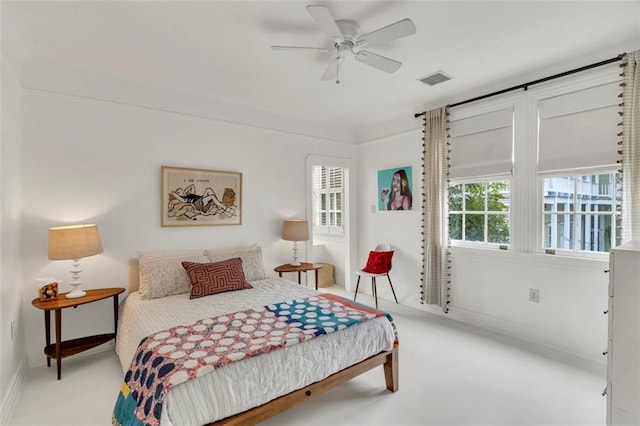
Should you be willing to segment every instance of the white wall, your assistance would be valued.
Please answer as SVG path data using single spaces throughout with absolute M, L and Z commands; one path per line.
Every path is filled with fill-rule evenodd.
M 16 401 L 22 381 L 17 379 L 25 374 L 24 365 L 25 354 L 22 314 L 23 309 L 21 285 L 22 279 L 20 248 L 21 205 L 20 152 L 20 90 L 20 86 L 12 71 L 2 57 L 1 67 L 0 110 L 0 139 L 1 144 L 0 157 L 0 234 L 2 235 L 0 247 L 0 423 L 3 423 L 10 414 Z M 11 327 L 13 321 L 16 333 L 12 338 Z
M 358 225 L 359 243 L 358 258 L 354 260 L 358 268 L 362 268 L 366 263 L 369 252 L 379 243 L 389 243 L 394 251 L 393 261 L 392 280 L 397 297 L 400 303 L 409 305 L 418 300 L 421 257 L 421 242 L 420 238 L 421 220 L 421 149 L 422 143 L 420 130 L 414 130 L 392 137 L 360 145 L 358 151 L 358 165 L 360 186 L 358 208 L 359 221 Z M 377 170 L 411 166 L 413 173 L 413 208 L 409 211 L 377 211 L 378 200 Z M 393 300 L 391 290 L 385 279 L 380 279 L 377 286 L 378 297 Z M 371 294 L 370 282 L 361 279 L 360 289 Z M 356 278 L 354 274 L 350 289 L 355 290 Z M 371 211 L 373 205 L 376 211 Z
M 607 293 L 608 277 L 603 271 L 609 267 L 606 260 L 583 259 L 506 251 L 473 249 L 454 247 L 452 251 L 452 277 L 450 317 L 546 345 L 589 359 L 604 363 L 606 359 L 602 354 L 607 345 L 607 317 L 603 313 L 607 308 Z M 540 303 L 529 302 L 529 288 L 539 289 Z
M 43 275 L 69 280 L 69 262 L 47 260 L 47 228 L 64 223 L 94 222 L 98 224 L 104 247 L 104 254 L 82 259 L 82 281 L 85 288 L 120 286 L 126 287 L 127 259 L 135 256 L 137 250 L 153 249 L 213 247 L 256 242 L 262 246 L 266 268 L 271 274 L 274 266 L 289 260 L 291 245 L 280 239 L 281 222 L 284 217 L 305 217 L 305 159 L 309 154 L 332 155 L 355 159 L 356 146 L 167 112 L 25 90 L 23 100 L 23 159 L 22 163 L 23 245 L 26 345 L 30 365 L 44 364 L 42 352 L 44 337 L 42 313 L 29 305 L 35 293 L 35 277 Z M 237 171 L 243 172 L 243 214 L 241 226 L 182 228 L 160 228 L 160 169 L 162 165 Z M 110 302 L 106 301 L 63 311 L 63 338 L 68 339 L 91 333 L 109 332 L 112 326 Z M 62 292 L 70 289 L 63 283 Z

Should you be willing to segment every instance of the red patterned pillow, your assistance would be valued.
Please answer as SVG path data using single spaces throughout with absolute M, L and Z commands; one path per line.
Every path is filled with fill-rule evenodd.
M 205 263 L 181 262 L 186 271 L 192 286 L 191 290 L 190 299 L 202 297 L 213 294 L 222 292 L 239 290 L 253 288 L 246 280 L 242 267 L 242 262 L 240 258 L 234 258 L 219 262 L 211 263 Z
M 366 266 L 362 270 L 366 272 L 380 274 L 389 272 L 390 268 L 391 261 L 394 251 L 370 251 Z

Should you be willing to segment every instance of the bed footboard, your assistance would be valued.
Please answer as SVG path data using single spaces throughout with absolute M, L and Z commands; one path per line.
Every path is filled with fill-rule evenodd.
M 325 379 L 275 399 L 260 406 L 210 424 L 210 426 L 254 425 L 280 413 L 328 390 L 362 374 L 382 364 L 385 376 L 386 388 L 392 392 L 399 391 L 399 359 L 398 346 L 389 351 L 380 353 L 364 360 L 352 366 L 333 374 Z

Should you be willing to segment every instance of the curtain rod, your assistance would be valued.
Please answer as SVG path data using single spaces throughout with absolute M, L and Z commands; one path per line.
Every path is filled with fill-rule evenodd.
M 613 58 L 612 58 L 588 65 L 543 78 L 514 86 L 509 88 L 487 94 L 448 105 L 449 108 L 458 106 L 491 97 L 512 91 L 520 89 L 528 90 L 528 87 L 534 85 L 569 75 L 590 69 L 605 65 L 619 61 L 624 58 L 625 54 L 620 54 Z M 413 117 L 417 118 L 426 114 L 426 112 L 415 113 Z

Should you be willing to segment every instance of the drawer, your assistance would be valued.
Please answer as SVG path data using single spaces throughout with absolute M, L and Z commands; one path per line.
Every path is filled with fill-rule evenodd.
M 608 337 L 611 339 L 613 336 L 613 332 L 614 310 L 614 302 L 613 297 L 609 297 L 608 304 L 607 312 L 608 320 Z
M 612 381 L 612 377 L 613 357 L 613 339 L 609 339 L 608 341 L 606 354 L 607 368 L 607 381 Z
M 612 400 L 612 383 L 608 382 L 605 389 L 606 395 L 605 393 L 606 399 L 606 425 L 610 426 L 612 422 L 611 410 Z

